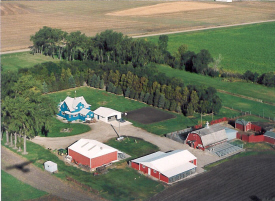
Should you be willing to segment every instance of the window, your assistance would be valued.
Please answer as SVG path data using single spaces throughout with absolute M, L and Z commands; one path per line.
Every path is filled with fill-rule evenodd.
M 152 171 L 155 173 L 157 173 L 157 171 L 155 170 Z
M 142 168 L 145 168 L 145 165 L 142 165 Z

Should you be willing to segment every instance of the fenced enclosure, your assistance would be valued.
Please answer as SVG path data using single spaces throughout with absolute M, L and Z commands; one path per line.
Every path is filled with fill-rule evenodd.
M 187 134 L 193 130 L 192 128 L 187 128 L 185 129 L 169 133 L 165 135 L 168 138 L 173 140 L 184 144 L 185 142 L 185 140 L 187 136 Z

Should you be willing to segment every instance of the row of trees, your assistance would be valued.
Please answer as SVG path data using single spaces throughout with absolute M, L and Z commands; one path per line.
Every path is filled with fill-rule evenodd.
M 115 63 L 108 63 L 100 64 L 97 62 L 88 61 L 84 62 L 62 62 L 58 64 L 52 63 L 45 63 L 37 65 L 33 68 L 20 70 L 20 72 L 32 75 L 43 82 L 43 88 L 45 88 L 53 90 L 57 86 L 62 89 L 78 86 L 82 86 L 81 82 L 89 85 L 90 86 L 103 89 L 105 85 L 107 91 L 145 102 L 146 103 L 153 106 L 178 112 L 182 112 L 186 115 L 193 115 L 193 112 L 208 113 L 213 112 L 217 113 L 221 107 L 221 101 L 217 95 L 215 89 L 195 86 L 184 86 L 184 84 L 181 80 L 174 78 L 170 78 L 162 73 L 158 73 L 154 66 L 139 68 L 134 68 L 130 65 L 119 65 Z M 48 76 L 48 80 L 44 78 Z
M 50 127 L 51 123 L 51 118 L 50 117 L 56 114 L 56 106 L 52 100 L 42 95 L 41 83 L 29 75 L 27 76 L 19 76 L 17 73 L 7 72 L 2 74 L 1 84 L 3 86 L 2 91 L 1 120 L 2 128 L 1 133 L 6 132 L 6 141 L 13 147 L 13 135 L 14 137 L 14 147 L 17 148 L 18 136 L 24 138 L 24 150 L 23 154 L 27 154 L 26 147 L 26 138 L 32 138 L 40 132 L 47 132 Z

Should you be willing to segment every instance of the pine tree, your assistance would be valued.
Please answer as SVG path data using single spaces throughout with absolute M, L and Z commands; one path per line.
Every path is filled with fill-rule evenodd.
M 144 97 L 143 101 L 144 103 L 148 103 L 148 100 L 150 96 L 150 93 L 147 92 Z
M 170 110 L 169 108 L 170 111 L 175 111 L 177 106 L 177 105 L 176 101 L 173 100 L 170 106 Z
M 152 105 L 153 104 L 154 96 L 154 95 L 155 94 L 151 93 L 148 99 L 148 102 L 146 102 L 150 105 Z
M 161 94 L 158 102 L 158 107 L 160 108 L 164 108 L 165 100 L 165 98 L 163 94 Z
M 140 93 L 136 92 L 134 98 L 135 100 L 139 100 L 139 94 Z
M 128 86 L 125 92 L 125 97 L 129 97 L 130 95 L 130 91 L 131 91 L 129 87 Z
M 142 101 L 143 101 L 145 95 L 143 91 L 140 93 L 139 100 Z
M 119 86 L 116 88 L 116 92 L 114 92 L 118 95 L 122 95 L 123 92 L 121 86 Z
M 102 80 L 104 79 L 100 80 L 100 89 L 104 89 L 104 80 Z
M 69 83 L 69 87 L 72 88 L 76 87 L 75 81 L 72 75 L 71 75 L 68 81 Z
M 190 104 L 187 106 L 187 110 L 186 115 L 189 116 L 193 116 L 194 112 L 193 106 L 194 105 Z
M 128 96 L 132 99 L 134 99 L 135 93 L 136 93 L 135 90 L 132 89 L 130 92 L 130 96 Z
M 157 90 L 154 96 L 154 100 L 153 105 L 156 107 L 158 107 L 160 96 L 159 90 L 158 92 Z
M 44 81 L 42 85 L 43 85 L 43 92 L 44 94 L 48 93 L 48 87 L 45 81 Z
M 98 76 L 96 76 L 95 83 L 94 87 L 97 88 L 99 88 L 100 84 L 100 77 Z
M 111 91 L 113 93 L 117 92 L 116 91 L 116 89 L 117 87 L 113 85 L 113 87 Z
M 106 90 L 108 92 L 112 92 L 113 91 L 113 87 L 114 87 L 113 83 L 110 82 L 107 87 Z
M 167 109 L 167 111 L 170 107 L 170 101 L 167 99 L 165 100 L 164 109 Z
M 180 104 L 178 102 L 177 108 L 176 106 L 176 111 L 177 113 L 181 113 L 182 112 Z

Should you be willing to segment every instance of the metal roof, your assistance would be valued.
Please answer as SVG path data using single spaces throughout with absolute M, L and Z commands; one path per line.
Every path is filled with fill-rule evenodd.
M 162 174 L 168 177 L 168 178 L 176 175 L 194 168 L 197 166 L 193 164 L 188 162 L 197 158 L 187 150 L 176 150 L 171 152 L 165 153 L 160 151 L 134 160 L 132 162 L 140 163 L 141 164 L 158 171 Z
M 218 124 L 217 124 L 207 127 L 194 131 L 190 132 L 193 133 L 197 134 L 202 137 L 201 138 L 203 145 L 203 146 L 207 146 L 221 141 L 227 140 L 227 136 L 225 131 L 225 127 L 222 126 Z
M 267 136 L 275 139 L 275 132 L 270 131 L 266 131 L 268 132 L 264 133 L 264 136 Z
M 246 125 L 250 122 L 243 119 L 238 119 L 234 122 L 242 125 Z
M 61 102 L 60 106 L 65 102 L 71 112 L 75 110 L 77 105 L 80 103 L 81 103 L 85 106 L 83 107 L 86 108 L 90 106 L 86 101 L 83 96 L 72 98 L 68 96 L 63 102 Z
M 102 107 L 97 108 L 94 112 L 95 114 L 100 116 L 103 117 L 107 117 L 116 115 L 117 113 L 121 114 L 121 112 L 114 110 L 110 108 Z
M 102 143 L 95 140 L 85 139 L 80 139 L 72 145 L 67 148 L 70 149 L 78 153 L 91 159 L 92 158 L 94 158 L 111 153 L 117 151 L 118 153 L 122 153 L 120 151 L 114 148 Z

